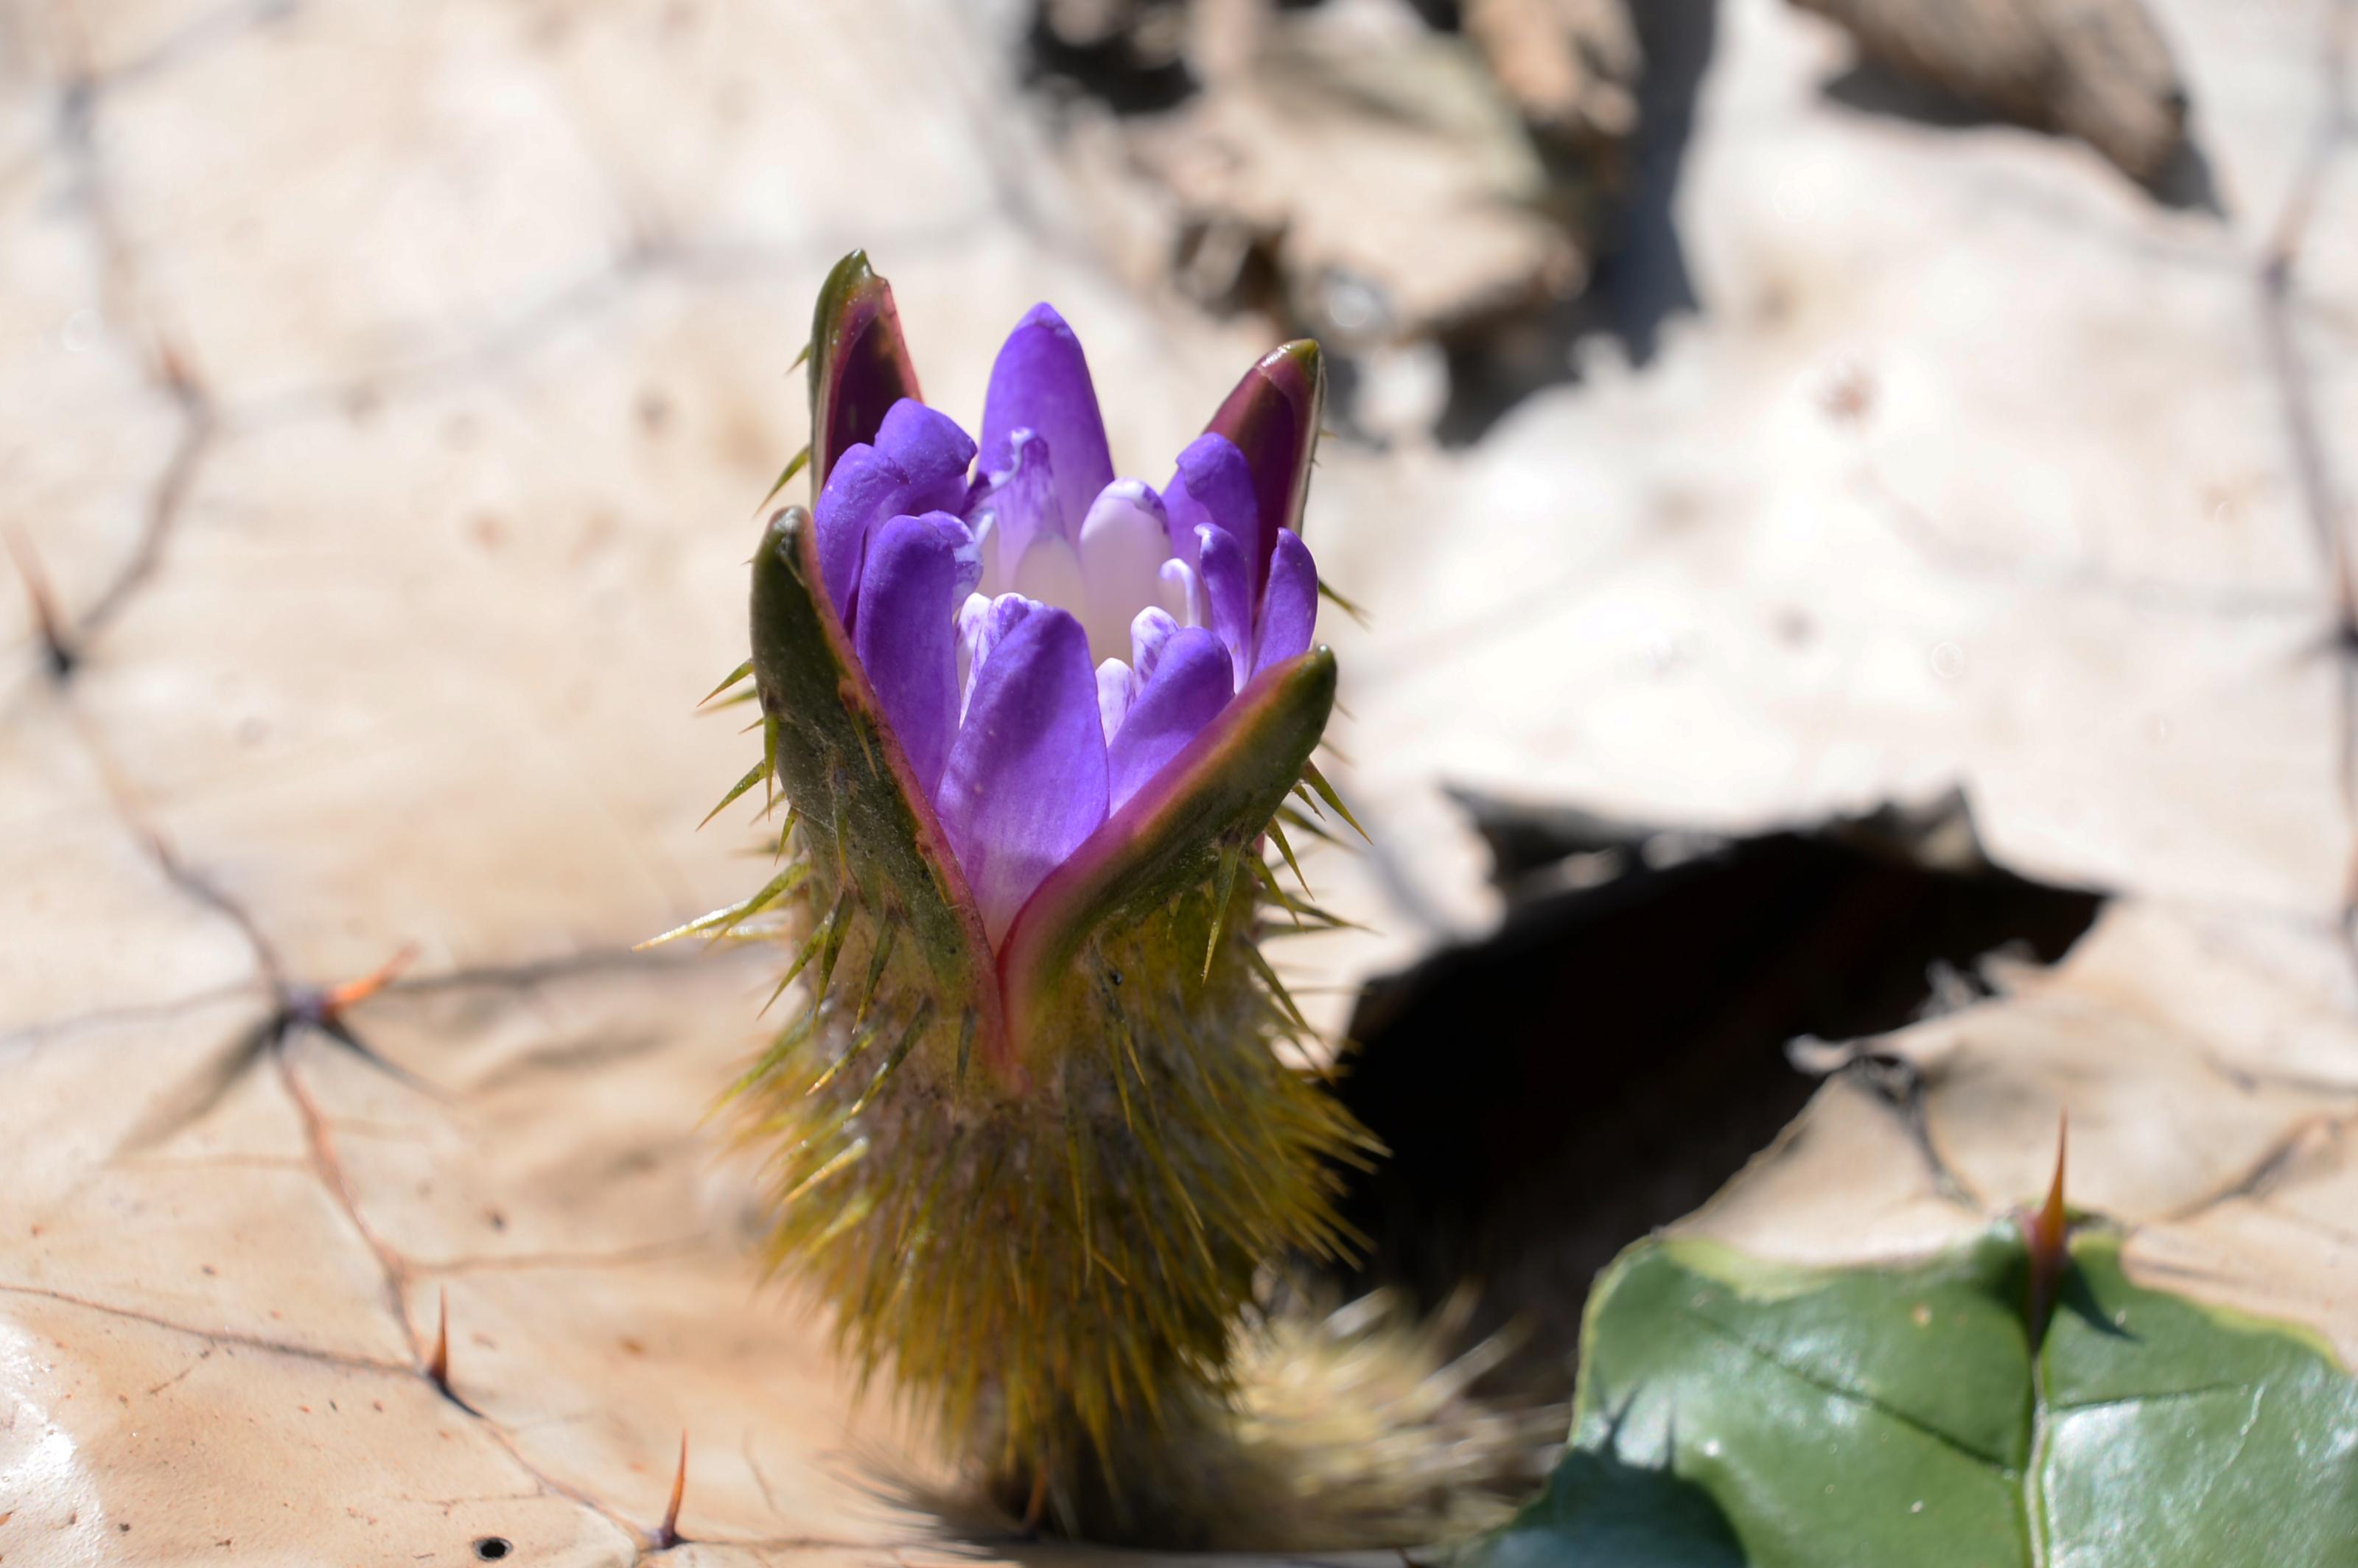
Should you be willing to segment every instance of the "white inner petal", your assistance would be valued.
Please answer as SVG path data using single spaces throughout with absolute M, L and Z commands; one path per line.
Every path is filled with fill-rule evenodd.
M 1062 530 L 1056 509 L 1050 468 L 1054 457 L 1044 438 L 1026 427 L 1011 432 L 1011 465 L 1007 472 L 992 475 L 994 488 L 982 503 L 980 515 L 990 518 L 1001 540 L 1001 555 L 1017 562 L 1038 536 L 1061 535 Z
M 961 522 L 956 524 L 953 560 L 958 594 L 961 600 L 980 586 L 985 568 L 981 540 Z
M 1101 720 L 1106 739 L 1109 745 L 1136 698 L 1140 682 L 1132 668 L 1119 658 L 1108 658 L 1098 665 L 1096 674 Z
M 1041 534 L 1033 539 L 1016 568 L 1011 590 L 1030 599 L 1073 611 L 1078 618 L 1084 606 L 1085 584 L 1080 557 L 1073 544 L 1058 535 Z
M 1147 487 L 1136 481 L 1116 481 L 1100 492 L 1082 526 L 1079 547 L 1087 602 L 1079 613 L 1095 657 L 1115 658 L 1128 649 L 1131 619 L 1141 606 L 1156 604 L 1161 599 L 1160 568 L 1170 555 L 1165 523 Z
M 979 590 L 965 598 L 958 611 L 958 675 L 963 724 L 978 669 L 989 654 L 993 601 L 1011 595 L 1066 610 L 1082 624 L 1097 667 L 1100 714 L 1109 743 L 1155 667 L 1163 645 L 1179 628 L 1210 624 L 1204 585 L 1198 572 L 1171 556 L 1164 515 L 1150 487 L 1136 480 L 1116 480 L 1101 492 L 1084 520 L 1077 543 L 1046 528 L 1036 532 L 1013 527 L 1001 507 L 987 503 L 972 518 L 973 552 L 960 551 L 960 567 L 979 571 Z M 1027 531 L 1020 560 L 1009 561 L 1005 546 Z M 1019 431 L 1019 442 L 1037 438 Z
M 983 643 L 991 606 L 991 597 L 983 591 L 970 594 L 961 604 L 957 617 L 958 678 L 960 694 L 959 722 L 964 720 L 967 704 L 971 696 L 974 673 L 988 651 Z
M 1130 627 L 1131 663 L 1141 683 L 1151 678 L 1159 663 L 1163 646 L 1179 629 L 1179 623 L 1172 614 L 1159 605 L 1151 605 L 1136 614 Z
M 1005 590 L 1005 578 L 1000 567 L 1000 538 L 995 515 L 986 511 L 978 514 L 970 524 L 979 574 L 974 590 L 989 598 Z
M 1173 558 L 1163 563 L 1159 574 L 1159 603 L 1184 627 L 1205 627 L 1209 622 L 1204 587 L 1199 574 L 1184 561 Z

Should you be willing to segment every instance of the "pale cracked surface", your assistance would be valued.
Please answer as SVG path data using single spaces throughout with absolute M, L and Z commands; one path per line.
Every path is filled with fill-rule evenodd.
M 654 1552 L 682 1430 L 692 1455 L 675 1562 L 935 1564 L 924 1528 L 875 1496 L 906 1448 L 851 1396 L 790 1293 L 755 1282 L 746 1180 L 700 1118 L 752 1041 L 767 960 L 633 958 L 628 944 L 753 885 L 740 824 L 693 825 L 750 758 L 734 719 L 687 709 L 739 657 L 754 503 L 804 433 L 792 359 L 825 266 L 861 243 L 895 284 L 932 395 L 972 417 L 997 336 L 1034 298 L 1055 297 L 1090 344 L 1119 455 L 1152 478 L 1262 340 L 1124 289 L 1093 248 L 1098 227 L 1019 107 L 1001 43 L 1009 8 L 931 0 L 363 4 L 359 0 L 18 0 L 0 16 L 0 512 L 51 586 L 77 667 L 50 680 L 21 593 L 0 594 L 0 1563 L 468 1562 L 493 1536 L 525 1563 L 625 1563 Z M 1909 1250 L 2039 1187 L 2059 1108 L 2073 1115 L 2073 1196 L 2137 1225 L 2130 1257 L 2154 1279 L 2314 1323 L 2358 1355 L 2358 992 L 2346 938 L 2353 813 L 2346 542 L 2358 408 L 2358 216 L 2345 2 L 2163 4 L 2226 216 L 2158 210 L 2083 148 L 2006 129 L 1938 129 L 1827 104 L 1834 36 L 1768 0 L 1725 0 L 1673 211 L 1704 304 L 1639 371 L 1592 344 L 1583 382 L 1532 396 L 1471 450 L 1326 449 L 1308 527 L 1326 570 L 1375 620 L 1332 629 L 1347 669 L 1340 764 L 1378 852 L 1310 866 L 1323 895 L 1385 933 L 1289 948 L 1307 1003 L 1338 1018 L 1356 976 L 1492 915 L 1444 782 L 1731 829 L 1963 784 L 2000 860 L 2125 894 L 2065 966 L 1876 1046 L 1915 1064 L 1920 1114 L 1838 1077 L 1784 1141 L 1691 1223 L 1769 1251 L 1819 1258 Z M 292 989 L 349 980 L 413 944 L 415 967 L 348 1019 L 367 1056 L 310 1027 L 269 1028 Z M 426 1375 L 446 1299 L 451 1399 Z

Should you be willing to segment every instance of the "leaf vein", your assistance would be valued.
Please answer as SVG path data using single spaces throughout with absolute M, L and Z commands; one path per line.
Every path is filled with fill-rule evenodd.
M 1725 1325 L 1689 1307 L 1683 1314 L 1710 1334 L 1763 1361 L 1798 1381 L 1828 1395 L 1875 1411 L 2011 1481 L 2020 1479 L 2021 1472 L 1995 1454 L 1985 1453 L 1915 1416 L 1864 1392 L 1831 1382 L 1754 1343 Z

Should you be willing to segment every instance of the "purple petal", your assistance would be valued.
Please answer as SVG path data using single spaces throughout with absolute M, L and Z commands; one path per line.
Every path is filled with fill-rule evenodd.
M 856 651 L 887 720 L 929 798 L 939 783 L 956 723 L 958 698 L 956 648 L 957 535 L 965 531 L 956 519 L 938 513 L 928 517 L 898 516 L 876 530 L 870 543 L 861 578 L 855 638 Z
M 981 439 L 982 462 L 986 471 L 999 472 L 1013 467 L 1012 433 L 1028 427 L 1044 437 L 1055 455 L 1057 510 L 1064 533 L 1076 539 L 1090 503 L 1114 477 L 1102 417 L 1083 351 L 1073 330 L 1050 306 L 1036 305 L 1011 331 L 995 362 L 986 395 Z
M 969 513 L 979 531 L 987 520 L 997 538 L 997 557 L 1002 574 L 1012 574 L 1034 537 L 1044 534 L 1060 536 L 1065 533 L 1055 503 L 1053 453 L 1046 438 L 1026 428 L 1014 432 L 1010 441 L 1011 455 L 1007 468 L 990 470 L 988 485 L 972 502 Z
M 907 510 L 904 503 L 909 488 L 908 476 L 891 458 L 864 443 L 852 445 L 841 454 L 821 491 L 814 510 L 817 553 L 822 579 L 839 618 L 848 627 L 852 623 L 862 562 L 871 532 L 878 524 Z
M 1018 594 L 1005 593 L 991 600 L 977 654 L 979 661 L 987 662 L 990 654 L 996 644 L 1031 615 L 1047 607 Z
M 975 543 L 971 528 L 955 513 L 944 510 L 934 510 L 919 515 L 945 541 L 956 562 L 959 580 L 958 598 L 961 601 L 973 589 L 966 582 L 966 575 L 975 566 Z
M 940 817 L 979 910 L 987 935 L 994 945 L 1039 881 L 1093 832 L 1108 815 L 1107 752 L 1086 634 L 1070 612 L 1040 606 L 1027 613 L 995 643 L 976 676 L 965 721 L 953 741 L 936 802 Z
M 1195 567 L 1197 563 L 1196 529 L 1206 524 L 1227 530 L 1243 550 L 1248 563 L 1257 561 L 1261 539 L 1253 477 L 1243 453 L 1224 436 L 1208 433 L 1195 439 L 1179 454 L 1174 478 L 1163 492 L 1173 555 Z
M 979 588 L 984 570 L 980 541 L 968 525 L 952 513 L 938 511 L 926 514 L 951 543 L 957 573 L 956 601 L 961 603 Z
M 972 438 L 949 417 L 914 399 L 904 398 L 894 404 L 881 425 L 873 445 L 901 467 L 913 489 L 904 510 L 911 514 L 962 510 L 967 489 L 967 474 L 978 449 Z
M 1233 689 L 1240 688 L 1250 676 L 1253 635 L 1252 565 L 1237 540 L 1223 528 L 1206 525 L 1197 528 L 1202 579 L 1209 611 L 1209 627 L 1230 654 L 1234 668 Z
M 1288 528 L 1278 530 L 1257 630 L 1253 674 L 1305 652 L 1311 644 L 1317 612 L 1317 573 L 1314 559 L 1300 536 Z
M 965 466 L 972 455 L 972 444 L 952 421 L 912 399 L 903 398 L 888 412 L 878 435 L 879 445 L 856 444 L 843 452 L 821 491 L 815 511 L 821 574 L 840 620 L 849 629 L 856 622 L 862 562 L 874 532 L 892 517 L 941 511 L 963 501 Z
M 1225 708 L 1232 694 L 1230 655 L 1215 636 L 1200 628 L 1180 629 L 1164 645 L 1153 676 L 1145 682 L 1109 750 L 1109 804 L 1117 811 Z

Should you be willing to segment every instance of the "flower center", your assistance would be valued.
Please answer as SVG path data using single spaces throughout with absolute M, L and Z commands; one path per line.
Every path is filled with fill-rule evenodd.
M 959 612 L 961 713 L 971 699 L 974 676 L 987 653 L 1022 613 L 1011 599 L 1065 609 L 1081 623 L 1097 672 L 1101 718 L 1109 743 L 1113 740 L 1169 638 L 1178 629 L 1206 625 L 1206 600 L 1195 570 L 1172 554 L 1168 509 L 1153 489 L 1141 480 L 1117 479 L 1101 489 L 1076 523 L 1059 503 L 1047 440 L 1034 431 L 1021 428 L 1011 434 L 1011 467 L 984 480 L 968 511 L 979 557 L 979 581 Z

